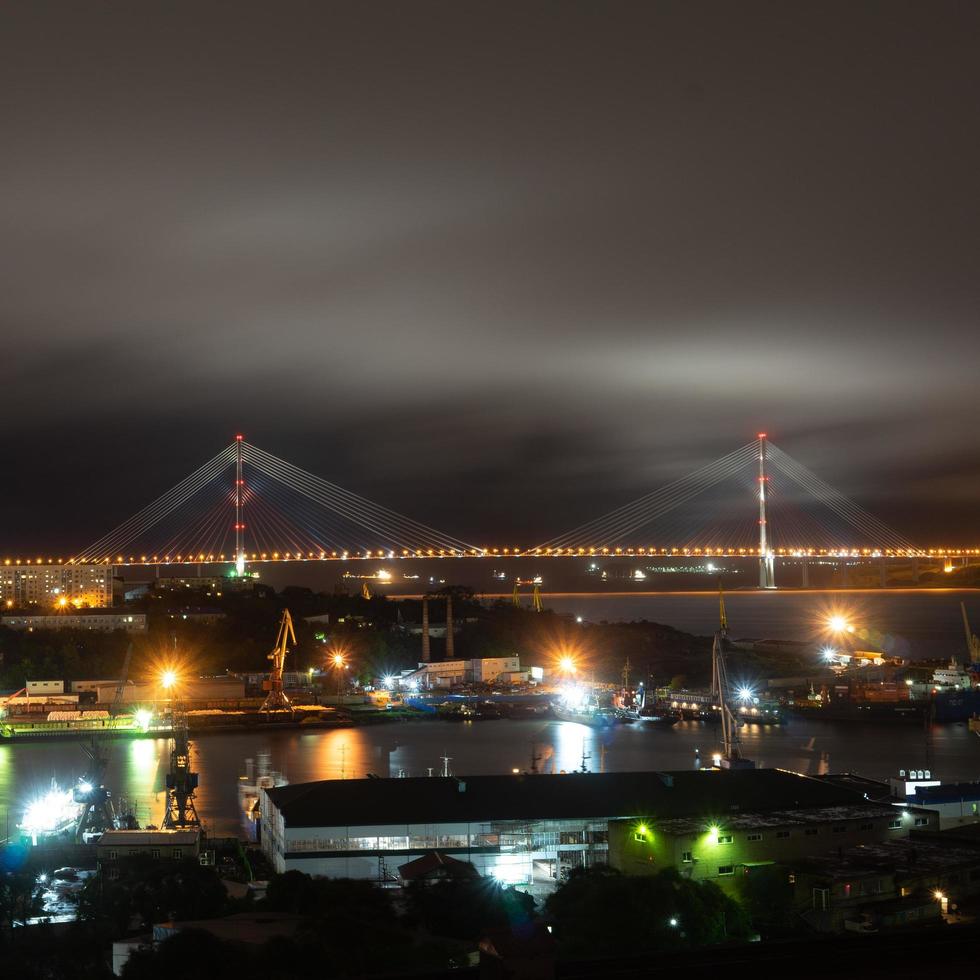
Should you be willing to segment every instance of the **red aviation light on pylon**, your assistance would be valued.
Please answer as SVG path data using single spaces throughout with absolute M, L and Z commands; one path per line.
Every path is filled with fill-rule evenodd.
M 236 440 L 236 441 L 241 442 L 244 438 L 242 434 L 239 434 L 235 436 Z
M 765 432 L 761 432 L 757 434 L 757 438 L 759 439 L 763 439 L 767 438 L 767 434 Z

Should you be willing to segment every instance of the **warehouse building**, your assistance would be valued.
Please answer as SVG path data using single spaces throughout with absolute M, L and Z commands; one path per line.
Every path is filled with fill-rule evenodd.
M 879 841 L 908 835 L 911 825 L 894 806 L 866 802 L 852 790 L 781 770 L 694 770 L 679 772 L 530 775 L 337 780 L 290 785 L 267 790 L 262 801 L 261 841 L 276 871 L 299 870 L 315 875 L 379 880 L 379 876 L 396 877 L 395 870 L 433 851 L 472 863 L 481 874 L 524 886 L 551 887 L 571 869 L 612 863 L 631 873 L 646 873 L 668 867 L 689 868 L 695 878 L 719 878 L 750 862 L 771 862 L 787 854 L 819 853 L 846 843 Z M 773 814 L 769 831 L 758 829 L 766 813 Z M 642 826 L 649 834 L 636 840 Z

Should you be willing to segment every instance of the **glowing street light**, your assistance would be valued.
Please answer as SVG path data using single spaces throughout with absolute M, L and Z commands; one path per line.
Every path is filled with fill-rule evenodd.
M 835 633 L 854 632 L 854 626 L 847 621 L 846 617 L 840 614 L 834 614 L 829 617 L 827 624 L 829 629 Z
M 170 690 L 176 685 L 177 679 L 176 671 L 172 669 L 163 670 L 161 677 L 161 686 L 166 690 Z
M 738 690 L 738 699 L 744 702 L 748 702 L 752 700 L 754 696 L 753 690 L 750 687 L 744 686 Z
M 568 655 L 563 655 L 559 661 L 559 668 L 563 674 L 575 674 L 577 669 L 574 659 Z

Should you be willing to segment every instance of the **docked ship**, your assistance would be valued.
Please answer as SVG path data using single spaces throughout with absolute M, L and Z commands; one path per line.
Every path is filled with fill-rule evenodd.
M 562 721 L 574 722 L 596 728 L 608 728 L 619 724 L 620 720 L 614 708 L 603 708 L 590 704 L 571 706 L 561 703 L 553 703 L 552 712 L 555 718 Z
M 282 773 L 271 768 L 271 755 L 267 750 L 258 754 L 257 761 L 247 757 L 245 764 L 245 774 L 240 776 L 238 785 L 239 805 L 248 824 L 254 828 L 258 824 L 261 814 L 260 807 L 261 791 L 286 785 L 288 781 Z
M 624 688 L 615 701 L 617 714 L 622 721 L 644 728 L 672 728 L 680 719 L 680 713 L 658 701 L 654 696 L 648 697 L 645 685 L 641 682 L 636 689 Z

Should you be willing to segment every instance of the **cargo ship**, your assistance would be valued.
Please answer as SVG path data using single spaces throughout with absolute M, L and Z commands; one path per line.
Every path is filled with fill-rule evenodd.
M 923 722 L 926 717 L 926 702 L 916 702 L 911 699 L 908 686 L 895 680 L 874 682 L 863 680 L 852 680 L 848 682 L 822 686 L 819 692 L 812 691 L 806 698 L 793 700 L 788 709 L 798 716 L 827 721 L 849 721 L 883 723 L 894 723 Z

